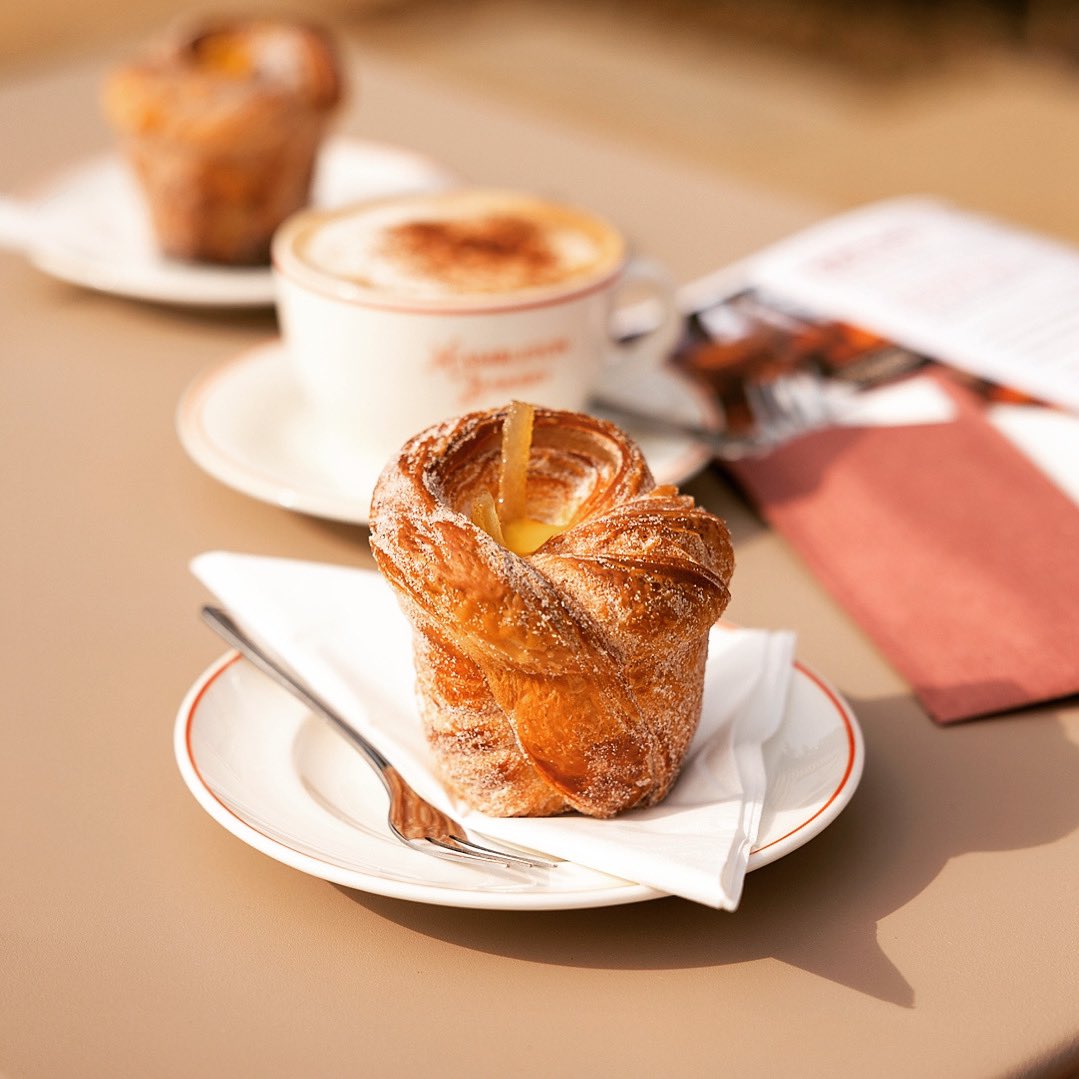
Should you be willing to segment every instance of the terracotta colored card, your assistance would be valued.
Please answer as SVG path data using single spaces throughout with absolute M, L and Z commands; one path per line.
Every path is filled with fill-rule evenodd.
M 769 522 L 781 532 L 906 679 L 932 718 L 942 723 L 988 715 L 1079 693 L 1079 508 L 984 419 L 978 401 L 945 378 L 940 379 L 959 407 L 956 422 L 915 426 L 831 429 L 801 438 L 764 458 L 732 465 L 732 472 Z

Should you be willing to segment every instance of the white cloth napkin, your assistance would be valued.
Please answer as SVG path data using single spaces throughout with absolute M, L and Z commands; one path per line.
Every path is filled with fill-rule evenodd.
M 762 747 L 783 720 L 793 668 L 794 636 L 791 632 L 718 628 L 712 631 L 702 721 L 677 784 L 663 804 L 602 821 L 576 816 L 536 819 L 493 819 L 453 804 L 436 777 L 426 749 L 413 692 L 410 629 L 386 583 L 374 572 L 331 565 L 212 551 L 193 560 L 192 571 L 251 633 L 287 660 L 312 687 L 385 753 L 417 791 L 480 833 L 552 854 L 603 872 L 722 909 L 735 910 L 740 898 L 748 858 L 756 838 L 767 786 Z

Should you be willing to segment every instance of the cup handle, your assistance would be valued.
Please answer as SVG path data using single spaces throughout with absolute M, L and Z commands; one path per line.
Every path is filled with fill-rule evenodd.
M 636 377 L 660 366 L 667 358 L 679 340 L 683 331 L 684 320 L 677 304 L 675 283 L 669 272 L 659 263 L 651 259 L 635 256 L 629 260 L 614 291 L 613 301 L 629 286 L 648 285 L 652 294 L 651 301 L 659 307 L 659 320 L 642 333 L 629 340 L 612 342 L 609 359 L 602 377 L 602 392 L 615 392 L 618 384 L 632 381 Z

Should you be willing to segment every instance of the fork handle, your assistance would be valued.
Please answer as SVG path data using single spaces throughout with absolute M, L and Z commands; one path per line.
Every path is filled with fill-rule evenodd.
M 598 414 L 615 422 L 633 426 L 663 435 L 687 438 L 707 448 L 713 455 L 721 460 L 737 460 L 761 450 L 763 444 L 749 437 L 732 436 L 721 430 L 717 430 L 663 416 L 599 396 L 594 402 L 598 407 Z
M 335 727 L 367 760 L 376 771 L 388 792 L 393 793 L 390 772 L 396 777 L 396 770 L 384 756 L 338 713 L 306 686 L 285 662 L 254 641 L 223 609 L 208 604 L 200 608 L 204 621 L 228 643 L 236 649 L 256 667 Z M 404 782 L 397 777 L 397 784 Z

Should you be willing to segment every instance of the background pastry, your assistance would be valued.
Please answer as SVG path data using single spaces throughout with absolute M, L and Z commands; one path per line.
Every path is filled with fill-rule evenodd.
M 383 472 L 372 500 L 371 541 L 376 561 L 412 623 L 419 701 L 429 743 L 448 789 L 471 806 L 492 815 L 549 815 L 575 810 L 598 818 L 661 800 L 671 788 L 699 720 L 709 631 L 728 603 L 733 554 L 725 524 L 671 487 L 657 487 L 637 446 L 614 425 L 583 414 L 517 406 L 467 416 L 430 428 L 413 438 Z
M 268 262 L 270 238 L 277 225 L 307 202 L 316 159 L 329 116 L 342 97 L 342 76 L 331 40 L 323 30 L 293 21 L 254 19 L 211 22 L 167 38 L 140 60 L 115 70 L 104 83 L 103 101 L 106 114 L 119 134 L 144 191 L 157 241 L 164 252 L 172 257 L 230 264 L 256 264 Z

